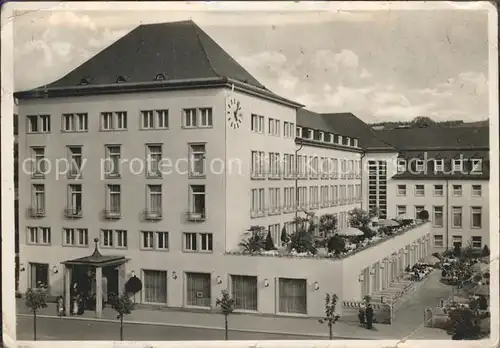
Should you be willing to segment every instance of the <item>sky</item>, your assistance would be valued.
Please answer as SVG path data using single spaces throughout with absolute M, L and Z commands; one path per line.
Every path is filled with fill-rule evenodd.
M 436 120 L 482 120 L 488 118 L 488 54 L 487 11 L 455 10 L 430 11 L 426 10 L 270 12 L 218 12 L 140 11 L 59 11 L 35 11 L 19 13 L 14 16 L 14 78 L 15 90 L 23 90 L 40 86 L 60 78 L 139 25 L 144 24 L 192 19 L 223 48 L 264 85 L 275 93 L 306 105 L 309 110 L 320 112 L 352 112 L 366 122 L 410 120 L 417 116 L 428 116 Z

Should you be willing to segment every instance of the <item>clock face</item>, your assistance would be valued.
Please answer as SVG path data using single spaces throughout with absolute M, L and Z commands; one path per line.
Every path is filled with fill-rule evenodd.
M 240 125 L 242 121 L 243 115 L 240 101 L 239 101 L 233 97 L 229 97 L 227 100 L 226 107 L 226 114 L 228 122 L 228 125 L 234 129 L 239 128 Z

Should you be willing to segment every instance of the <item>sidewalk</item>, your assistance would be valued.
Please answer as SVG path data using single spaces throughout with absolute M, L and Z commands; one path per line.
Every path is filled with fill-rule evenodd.
M 239 331 L 311 336 L 311 340 L 315 337 L 328 337 L 328 330 L 326 325 L 321 325 L 315 319 L 303 318 L 259 316 L 260 315 L 233 313 L 229 319 L 229 326 L 231 331 Z M 214 313 L 203 313 L 164 309 L 147 309 L 137 308 L 132 314 L 127 316 L 124 322 L 132 324 L 146 324 L 223 330 L 224 322 L 222 315 Z M 334 336 L 341 338 L 374 339 L 401 339 L 417 328 L 398 325 L 385 325 L 381 324 L 375 325 L 375 330 L 368 330 L 354 323 L 338 322 L 334 325 Z M 406 339 L 450 339 L 448 335 L 442 330 L 423 327 Z M 89 321 L 111 321 L 116 322 L 116 314 L 111 308 L 104 308 L 102 318 L 96 319 L 93 312 L 85 312 L 83 316 L 69 317 L 63 319 Z M 56 311 L 55 304 L 49 304 L 48 308 L 40 310 L 37 316 L 42 317 L 56 317 Z M 32 315 L 24 305 L 22 300 L 16 301 L 18 315 Z

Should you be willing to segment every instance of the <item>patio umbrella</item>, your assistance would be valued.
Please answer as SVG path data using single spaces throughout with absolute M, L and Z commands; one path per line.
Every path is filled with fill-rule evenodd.
M 440 259 L 432 255 L 428 255 L 428 256 L 424 258 L 423 263 L 429 264 L 430 265 L 434 265 L 439 262 L 440 262 Z
M 478 285 L 473 291 L 474 294 L 480 296 L 490 296 L 489 285 L 481 284 L 482 285 Z
M 378 222 L 380 226 L 395 227 L 400 226 L 399 222 L 396 221 L 391 219 L 381 219 L 383 220 L 379 220 L 379 222 Z
M 476 273 L 484 272 L 485 271 L 489 270 L 489 264 L 486 264 L 478 262 L 479 263 L 476 263 L 471 266 L 471 270 Z
M 363 231 L 353 227 L 348 227 L 338 231 L 338 235 L 342 236 L 346 236 L 350 237 L 355 236 L 359 236 L 364 235 Z

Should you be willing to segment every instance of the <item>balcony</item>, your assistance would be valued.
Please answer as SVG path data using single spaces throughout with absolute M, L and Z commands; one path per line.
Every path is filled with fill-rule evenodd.
M 252 218 L 256 218 L 263 217 L 267 214 L 266 213 L 265 211 L 256 211 L 252 210 L 251 212 L 250 210 L 250 217 Z
M 267 178 L 273 180 L 277 180 L 281 179 L 281 176 L 279 172 L 278 171 L 274 171 L 272 172 L 268 172 L 267 174 Z
M 193 222 L 202 222 L 206 220 L 206 216 L 205 211 L 191 211 L 186 213 L 187 217 L 187 220 Z
M 271 207 L 269 210 L 268 214 L 271 215 L 280 215 L 281 213 L 281 207 Z
M 287 180 L 293 179 L 297 178 L 296 177 L 295 173 L 291 172 L 287 172 L 282 175 L 283 179 L 289 179 Z
M 82 174 L 81 170 L 78 168 L 73 168 L 69 170 L 67 175 L 68 179 L 74 179 L 81 178 Z
M 260 180 L 265 179 L 265 172 L 263 171 L 252 171 L 251 175 L 251 179 Z
M 31 176 L 34 179 L 44 179 L 45 177 L 45 173 L 42 171 L 34 171 Z
M 72 207 L 68 208 L 67 207 L 64 211 L 64 215 L 66 218 L 75 219 L 82 218 L 82 211 L 81 207 L 76 208 Z
M 46 216 L 45 208 L 37 207 L 32 207 L 28 209 L 28 215 L 33 218 L 42 218 Z
M 119 210 L 113 209 L 115 210 L 103 210 L 103 217 L 108 220 L 116 220 L 121 218 L 121 211 Z
M 157 221 L 162 220 L 162 212 L 157 210 L 144 210 L 143 215 L 144 219 L 150 221 Z

